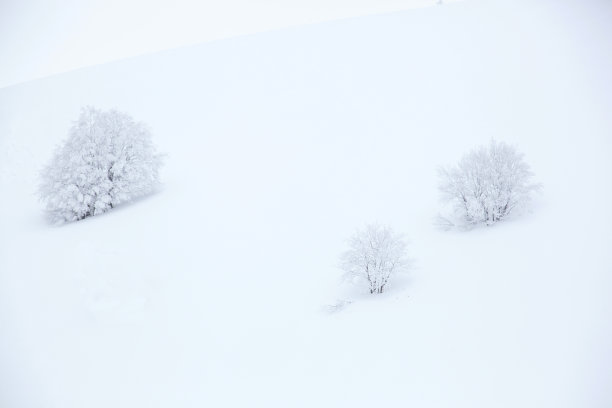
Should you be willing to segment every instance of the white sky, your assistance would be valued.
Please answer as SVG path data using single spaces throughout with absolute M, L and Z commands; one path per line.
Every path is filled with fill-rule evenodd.
M 14 84 L 86 66 L 94 65 L 141 54 L 213 40 L 292 26 L 342 18 L 388 12 L 437 4 L 436 0 L 193 0 L 0 0 L 0 88 Z

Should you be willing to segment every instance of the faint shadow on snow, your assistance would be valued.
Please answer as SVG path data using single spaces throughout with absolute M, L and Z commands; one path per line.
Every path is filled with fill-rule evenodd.
M 350 305 L 354 301 L 347 299 L 340 299 L 329 305 L 324 306 L 324 311 L 330 314 L 340 312 Z
M 81 293 L 83 305 L 90 314 L 93 319 L 117 323 L 126 323 L 140 320 L 145 312 L 148 301 L 147 297 L 136 295 L 97 293 L 89 293 L 86 289 Z
M 64 222 L 60 221 L 54 221 L 52 215 L 43 211 L 42 217 L 45 224 L 49 226 L 58 227 L 62 227 L 79 223 L 88 222 L 92 222 L 92 219 L 100 219 L 108 216 L 112 214 L 116 214 L 126 210 L 139 203 L 149 200 L 150 198 L 159 194 L 163 191 L 163 187 L 161 186 L 153 191 L 117 205 L 110 210 L 98 215 L 90 216 L 80 220 Z
M 342 296 L 336 300 L 324 306 L 323 311 L 329 314 L 333 314 L 341 312 L 345 310 L 351 305 L 356 303 L 379 302 L 393 302 L 410 297 L 408 290 L 412 285 L 414 280 L 409 271 L 408 273 L 394 276 L 383 293 L 379 294 L 377 293 L 373 294 L 369 292 L 363 282 L 346 280 L 342 281 Z M 417 270 L 413 260 L 410 272 Z
M 433 219 L 432 224 L 437 230 L 445 232 L 455 232 L 460 233 L 472 231 L 482 231 L 499 228 L 505 225 L 511 225 L 519 222 L 523 222 L 532 220 L 535 212 L 536 212 L 535 208 L 530 207 L 509 215 L 502 220 L 490 225 L 487 225 L 483 223 L 463 223 L 459 221 L 455 221 L 451 218 L 446 217 L 439 214 Z
M 497 228 L 501 225 L 513 224 L 519 221 L 524 222 L 531 222 L 534 218 L 534 214 L 544 212 L 546 205 L 543 196 L 543 184 L 539 183 L 534 195 L 530 200 L 517 208 L 501 220 L 491 225 L 487 225 L 483 223 L 469 223 L 465 221 L 462 212 L 452 209 L 452 205 L 443 205 L 441 211 L 433 218 L 432 223 L 433 227 L 440 231 L 445 231 L 464 232 L 476 230 L 485 230 L 493 228 Z

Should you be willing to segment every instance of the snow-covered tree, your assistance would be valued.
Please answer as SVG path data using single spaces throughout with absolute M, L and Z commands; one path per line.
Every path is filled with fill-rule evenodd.
M 114 110 L 103 111 L 90 107 L 84 107 L 81 112 L 79 119 L 74 123 L 64 144 L 57 148 L 53 158 L 42 172 L 39 194 L 52 220 L 59 222 L 73 221 L 103 213 L 119 204 L 147 194 L 153 191 L 159 183 L 159 171 L 162 161 L 152 142 L 150 132 L 144 124 L 136 122 L 128 115 Z
M 492 140 L 488 146 L 482 146 L 463 156 L 458 165 L 450 168 L 443 168 L 439 170 L 440 182 L 439 188 L 444 201 L 452 203 L 455 210 L 462 222 L 469 224 L 484 224 L 491 225 L 504 219 L 515 210 L 528 202 L 532 193 L 541 186 L 531 183 L 533 175 L 530 168 L 516 148 L 505 143 Z
M 366 283 L 371 293 L 382 293 L 387 285 L 389 280 L 394 274 L 407 271 L 409 264 L 409 260 L 406 255 L 406 244 L 401 235 L 394 233 L 390 227 L 374 224 L 366 226 L 364 230 L 359 230 L 349 241 L 350 249 L 343 254 L 341 266 L 348 277 L 358 279 Z

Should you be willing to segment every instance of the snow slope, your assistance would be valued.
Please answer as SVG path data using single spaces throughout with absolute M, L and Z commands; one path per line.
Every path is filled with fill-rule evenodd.
M 11 63 L 0 64 L 0 88 L 80 68 L 114 61 L 128 57 L 166 50 L 178 47 L 272 30 L 345 18 L 370 15 L 435 5 L 439 0 L 251 0 L 82 0 L 66 2 L 66 0 L 3 0 L 0 4 L 0 59 Z M 461 0 L 445 0 L 446 3 Z
M 472 0 L 440 7 L 326 23 L 215 42 L 89 68 L 0 90 L 0 407 L 398 406 L 431 407 L 611 407 L 612 274 L 612 115 L 612 5 L 602 0 Z M 161 192 L 101 216 L 61 227 L 49 227 L 34 196 L 38 174 L 84 104 L 126 111 L 149 124 L 160 149 L 169 154 Z M 432 224 L 437 211 L 436 166 L 455 162 L 463 152 L 494 137 L 518 145 L 544 187 L 530 214 L 496 226 L 466 232 L 440 231 Z M 389 224 L 408 235 L 416 269 L 379 297 L 342 284 L 336 262 L 353 230 L 371 220 Z

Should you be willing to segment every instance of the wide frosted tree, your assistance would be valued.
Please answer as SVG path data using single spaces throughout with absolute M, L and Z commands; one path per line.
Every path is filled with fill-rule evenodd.
M 57 148 L 53 157 L 42 173 L 39 193 L 48 213 L 53 221 L 60 222 L 74 221 L 103 213 L 116 206 L 152 192 L 159 183 L 159 171 L 162 161 L 152 142 L 150 132 L 144 124 L 134 121 L 129 115 L 114 110 L 102 111 L 92 107 L 84 107 L 81 112 L 79 119 L 74 123 L 65 142 Z
M 443 200 L 452 203 L 460 222 L 467 224 L 482 224 L 491 225 L 508 217 L 511 213 L 524 206 L 530 199 L 532 193 L 541 187 L 531 182 L 533 175 L 528 164 L 524 160 L 523 154 L 519 153 L 515 147 L 502 142 L 493 141 L 487 146 L 482 146 L 464 155 L 458 164 L 453 167 L 440 169 L 440 190 Z

